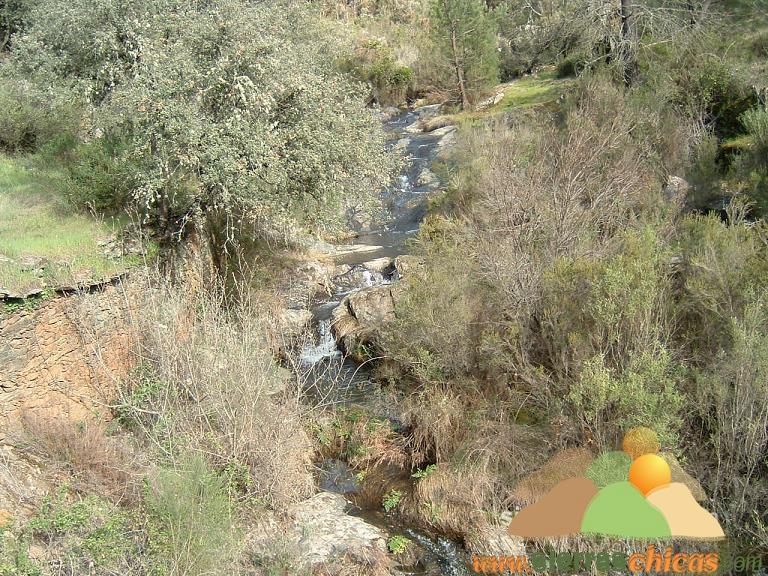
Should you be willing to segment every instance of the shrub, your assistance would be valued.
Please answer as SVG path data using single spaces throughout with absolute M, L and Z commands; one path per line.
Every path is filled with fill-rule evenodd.
M 232 573 L 232 563 L 236 555 L 238 543 L 232 506 L 223 479 L 211 472 L 199 455 L 183 459 L 177 469 L 160 469 L 152 482 L 147 497 L 147 504 L 150 523 L 150 541 L 153 545 L 158 562 L 168 573 L 195 576 Z
M 396 554 L 400 554 L 406 551 L 410 545 L 410 541 L 407 537 L 400 535 L 395 535 L 390 537 L 387 541 L 387 547 L 391 553 Z
M 729 319 L 732 342 L 729 350 L 720 352 L 707 368 L 696 373 L 698 416 L 704 424 L 704 448 L 709 454 L 709 458 L 699 458 L 702 478 L 722 522 L 732 531 L 743 535 L 759 548 L 768 546 L 768 538 L 754 510 L 765 509 L 768 504 L 767 466 L 765 456 L 768 449 L 768 340 L 766 333 L 768 323 L 767 292 L 752 294 L 739 317 Z
M 91 496 L 70 502 L 67 497 L 67 489 L 63 488 L 55 495 L 46 497 L 38 514 L 28 522 L 26 530 L 48 544 L 52 563 L 58 562 L 79 567 L 78 572 L 94 565 L 102 569 L 125 569 L 131 565 L 138 550 L 138 542 L 134 540 L 132 533 L 134 527 L 128 515 L 113 504 L 95 496 Z
M 302 426 L 303 411 L 290 381 L 290 373 L 276 365 L 268 337 L 270 326 L 267 313 L 246 300 L 239 306 L 228 309 L 221 291 L 212 285 L 207 292 L 162 284 L 147 294 L 142 315 L 137 321 L 134 349 L 144 366 L 123 391 L 125 398 L 121 407 L 121 419 L 128 421 L 161 451 L 160 457 L 172 462 L 188 451 L 205 456 L 214 469 L 238 471 L 241 489 L 270 505 L 281 507 L 311 494 L 314 484 L 311 472 L 312 445 Z
M 751 136 L 754 156 L 758 161 L 763 163 L 763 168 L 768 169 L 768 110 L 760 108 L 754 108 L 743 113 L 740 119 L 747 133 Z
M 125 164 L 121 157 L 123 144 L 106 137 L 82 144 L 73 151 L 71 161 L 67 164 L 68 178 L 68 197 L 75 206 L 99 212 L 117 212 L 126 207 L 135 186 L 133 181 L 131 169 Z
M 57 140 L 67 141 L 74 138 L 78 124 L 77 114 L 72 107 L 62 102 L 58 96 L 36 86 L 25 80 L 13 80 L 5 78 L 0 80 L 0 149 L 8 153 L 33 152 Z
M 82 482 L 84 486 L 104 490 L 116 496 L 132 498 L 135 494 L 134 473 L 132 469 L 135 464 L 134 455 L 119 437 L 107 436 L 105 424 L 96 420 L 73 423 L 65 419 L 38 418 L 34 413 L 24 413 L 22 420 L 25 434 L 30 441 L 34 450 L 50 460 L 56 465 L 67 467 L 77 482 Z
M 748 80 L 732 63 L 722 58 L 710 55 L 698 57 L 687 65 L 685 69 L 680 71 L 678 82 L 679 87 L 677 102 L 682 108 L 695 117 L 703 116 L 706 121 L 712 124 L 718 137 L 724 139 L 738 135 L 742 129 L 740 119 L 743 113 L 757 105 L 757 97 Z
M 679 389 L 680 381 L 679 369 L 671 362 L 668 351 L 660 350 L 630 357 L 628 367 L 620 374 L 606 367 L 603 358 L 597 357 L 584 363 L 579 378 L 571 385 L 568 400 L 572 404 L 574 417 L 581 420 L 588 431 L 588 437 L 594 438 L 599 448 L 604 449 L 617 445 L 624 430 L 641 425 L 651 427 L 659 436 L 663 446 L 675 446 L 682 423 L 680 412 L 684 403 L 684 397 Z
M 758 294 L 765 288 L 768 271 L 764 245 L 760 239 L 763 234 L 763 223 L 751 229 L 735 211 L 731 224 L 724 223 L 715 215 L 689 217 L 682 223 L 679 238 L 679 248 L 686 266 L 683 271 L 681 290 L 676 302 L 676 310 L 680 327 L 679 337 L 689 353 L 696 359 L 705 362 L 715 353 L 729 349 L 733 338 L 732 318 L 742 318 L 747 305 L 754 294 Z
M 410 67 L 400 64 L 392 51 L 384 42 L 373 39 L 365 39 L 359 43 L 352 58 L 349 59 L 342 65 L 352 71 L 363 80 L 371 85 L 374 99 L 381 104 L 399 104 L 404 102 L 408 93 L 413 89 L 414 81 L 414 72 Z
M 0 576 L 42 576 L 42 568 L 29 556 L 29 543 L 27 538 L 20 538 L 10 530 L 4 530 L 0 529 Z
M 403 497 L 403 492 L 393 489 L 385 495 L 382 501 L 382 505 L 385 511 L 385 512 L 389 512 L 396 508 L 399 504 Z
M 768 209 L 768 110 L 757 108 L 746 111 L 741 117 L 741 122 L 747 132 L 746 139 L 747 143 L 738 159 L 733 165 L 733 174 L 738 180 L 737 186 L 745 187 L 745 191 L 756 204 L 759 212 L 763 215 Z
M 752 39 L 750 43 L 750 47 L 755 56 L 763 58 L 768 58 L 768 30 L 760 30 Z

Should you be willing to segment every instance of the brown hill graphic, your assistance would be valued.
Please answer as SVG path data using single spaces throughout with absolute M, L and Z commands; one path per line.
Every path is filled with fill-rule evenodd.
M 562 536 L 579 532 L 583 516 L 587 507 L 598 491 L 597 486 L 589 479 L 582 477 L 562 481 L 553 487 L 550 492 L 545 495 L 535 503 L 520 511 L 512 520 L 507 531 L 512 535 L 529 538 Z
M 516 501 L 527 505 L 536 502 L 543 497 L 555 486 L 562 481 L 573 478 L 585 476 L 589 466 L 594 459 L 589 449 L 582 447 L 562 450 L 553 455 L 539 470 L 521 479 L 513 489 L 512 496 Z
M 647 498 L 648 502 L 660 510 L 667 521 L 672 536 L 696 539 L 724 539 L 724 533 L 717 520 L 707 511 L 698 504 L 689 489 L 683 483 L 672 483 L 649 492 Z

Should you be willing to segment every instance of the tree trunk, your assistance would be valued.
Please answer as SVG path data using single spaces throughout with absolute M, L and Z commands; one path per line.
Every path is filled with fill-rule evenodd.
M 631 85 L 637 73 L 637 41 L 635 33 L 632 10 L 632 0 L 620 0 L 621 32 L 621 42 L 620 53 L 624 80 L 626 85 Z
M 458 44 L 458 34 L 456 21 L 452 16 L 448 0 L 443 0 L 443 6 L 446 15 L 449 22 L 450 30 L 451 47 L 453 59 L 453 66 L 455 71 L 457 84 L 461 100 L 462 109 L 465 110 L 469 108 L 470 104 L 468 96 L 462 61 L 460 55 L 460 48 Z
M 459 49 L 456 34 L 456 28 L 454 23 L 452 23 L 451 34 L 451 44 L 453 55 L 453 62 L 457 78 L 457 83 L 461 99 L 461 105 L 463 110 L 468 109 L 470 105 L 465 82 L 463 66 L 459 57 Z

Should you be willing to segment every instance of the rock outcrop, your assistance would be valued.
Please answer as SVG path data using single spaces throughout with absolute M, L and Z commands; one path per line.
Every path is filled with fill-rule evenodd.
M 359 556 L 361 552 L 373 552 L 386 553 L 386 532 L 358 518 L 346 514 L 347 501 L 342 495 L 326 492 L 322 492 L 291 508 L 289 514 L 293 520 L 294 533 L 292 537 L 298 544 L 305 562 L 310 565 L 327 562 L 343 555 Z
M 357 347 L 362 343 L 375 341 L 377 333 L 383 325 L 394 319 L 396 297 L 400 291 L 393 285 L 385 285 L 361 290 L 345 298 L 333 312 L 331 325 L 335 338 L 344 351 L 349 354 L 353 354 Z
M 123 285 L 107 286 L 93 293 L 51 298 L 37 303 L 35 308 L 23 309 L 0 317 L 0 443 L 14 437 L 21 429 L 21 415 L 31 415 L 39 421 L 66 419 L 73 422 L 83 421 L 105 413 L 104 406 L 114 400 L 117 382 L 131 369 L 132 359 L 129 349 L 131 331 L 128 294 Z

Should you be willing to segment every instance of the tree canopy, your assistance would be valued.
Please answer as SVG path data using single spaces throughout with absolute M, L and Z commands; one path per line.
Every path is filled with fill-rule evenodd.
M 131 198 L 168 245 L 196 229 L 204 231 L 215 253 L 226 252 L 242 237 L 276 234 L 298 226 L 326 232 L 337 230 L 344 222 L 345 211 L 353 206 L 373 207 L 378 191 L 387 181 L 393 163 L 384 148 L 383 134 L 373 113 L 365 108 L 362 88 L 336 70 L 335 59 L 345 47 L 343 38 L 322 26 L 307 26 L 308 10 L 286 3 L 270 6 L 234 0 L 211 3 L 188 0 L 106 1 L 95 6 L 86 0 L 42 0 L 30 14 L 28 30 L 18 38 L 11 67 L 43 82 L 55 83 L 71 92 L 86 108 L 85 138 L 117 142 L 118 160 L 127 165 L 135 185 Z

